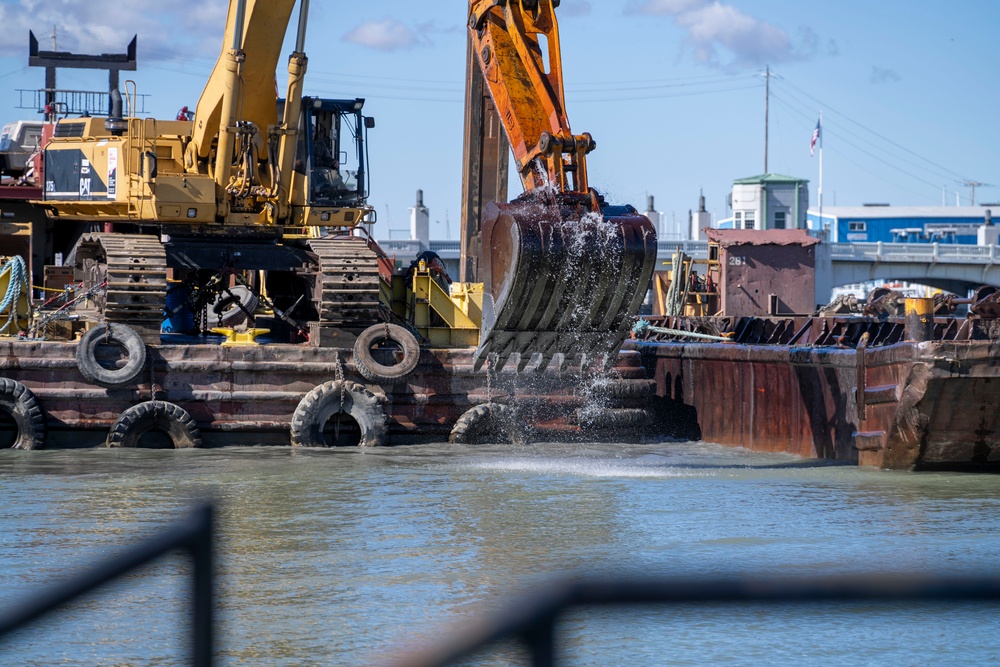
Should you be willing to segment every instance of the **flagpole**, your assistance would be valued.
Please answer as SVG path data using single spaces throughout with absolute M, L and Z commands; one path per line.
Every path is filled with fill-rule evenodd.
M 822 109 L 819 114 L 819 125 L 820 129 L 819 144 L 819 176 L 818 193 L 820 220 L 821 229 L 826 229 L 825 222 L 823 218 L 823 139 L 822 116 Z

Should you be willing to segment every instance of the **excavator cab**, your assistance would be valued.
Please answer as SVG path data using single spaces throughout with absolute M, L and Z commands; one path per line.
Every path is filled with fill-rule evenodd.
M 364 99 L 338 100 L 303 98 L 301 125 L 294 169 L 306 181 L 307 205 L 315 207 L 337 207 L 360 208 L 364 206 L 367 196 L 367 180 L 365 144 L 367 129 L 374 127 L 374 119 L 362 115 Z

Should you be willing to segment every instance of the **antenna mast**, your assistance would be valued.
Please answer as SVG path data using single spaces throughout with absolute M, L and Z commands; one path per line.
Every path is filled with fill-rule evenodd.
M 764 156 L 764 174 L 768 174 L 769 122 L 769 82 L 771 74 L 767 64 L 765 74 L 765 133 Z

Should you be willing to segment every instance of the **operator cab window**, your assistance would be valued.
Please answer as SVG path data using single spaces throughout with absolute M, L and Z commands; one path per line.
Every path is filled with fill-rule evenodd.
M 349 203 L 358 197 L 358 159 L 349 152 L 356 144 L 350 139 L 342 144 L 341 138 L 342 126 L 342 116 L 339 111 L 319 110 L 310 110 L 308 127 L 310 142 L 308 146 L 309 156 L 309 175 L 310 201 L 315 205 L 332 205 Z M 349 119 L 345 125 L 350 129 Z

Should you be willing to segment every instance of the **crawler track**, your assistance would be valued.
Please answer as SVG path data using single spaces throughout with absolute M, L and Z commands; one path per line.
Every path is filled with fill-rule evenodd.
M 162 319 L 167 287 L 166 274 L 167 265 L 165 251 L 159 238 L 147 235 L 100 233 L 83 236 L 77 250 L 77 264 L 83 268 L 87 286 L 95 285 L 107 280 L 107 287 L 103 299 L 99 304 L 107 321 L 159 327 Z
M 309 248 L 318 258 L 318 270 L 315 297 L 321 325 L 350 328 L 363 328 L 381 320 L 379 309 L 379 279 L 377 257 L 363 238 L 335 238 L 313 239 L 308 241 Z

